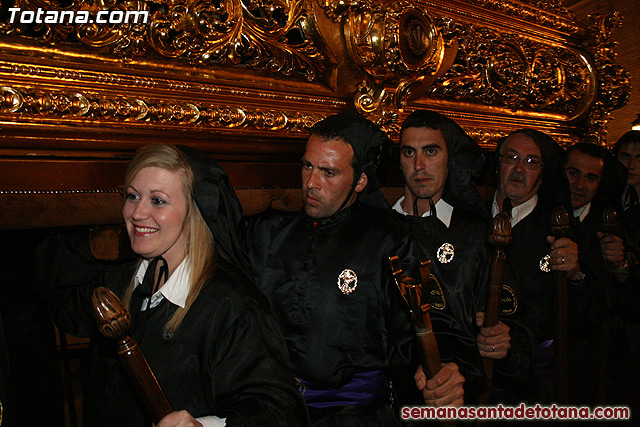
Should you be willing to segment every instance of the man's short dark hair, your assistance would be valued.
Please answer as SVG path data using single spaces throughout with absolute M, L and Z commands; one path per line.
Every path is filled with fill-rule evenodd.
M 349 137 L 345 132 L 345 125 L 344 121 L 322 120 L 313 125 L 310 131 L 310 135 L 316 135 L 321 137 L 328 141 L 333 140 L 341 141 L 353 147 L 353 145 L 350 141 Z M 354 172 L 354 183 L 364 171 L 364 165 L 369 165 L 373 164 L 376 167 L 386 168 L 386 164 L 381 164 L 385 156 L 385 152 L 388 148 L 381 144 L 373 146 L 366 151 L 363 158 L 359 158 L 355 151 L 350 163 Z M 365 121 L 361 117 L 355 116 L 359 119 Z
M 632 144 L 640 147 L 640 131 L 633 130 L 625 133 L 615 144 L 613 149 L 614 155 L 618 155 L 619 151 L 624 148 L 628 145 Z
M 445 142 L 448 142 L 449 138 L 448 132 L 450 119 L 443 115 L 437 112 L 429 110 L 416 110 L 409 115 L 402 124 L 400 132 L 400 140 L 405 130 L 411 128 L 428 128 L 441 131 L 443 135 Z
M 336 126 L 334 122 L 327 120 L 322 120 L 315 123 L 310 130 L 310 135 L 316 135 L 321 137 L 328 141 L 336 140 L 344 143 L 350 146 L 347 138 L 343 131 L 343 127 Z M 354 152 L 353 156 L 350 163 L 354 171 L 354 175 L 360 175 L 362 169 Z
M 566 152 L 565 163 L 570 153 L 576 150 L 586 155 L 596 158 L 601 159 L 604 163 L 606 159 L 606 154 L 607 152 L 605 148 L 591 143 L 577 143 L 567 148 Z

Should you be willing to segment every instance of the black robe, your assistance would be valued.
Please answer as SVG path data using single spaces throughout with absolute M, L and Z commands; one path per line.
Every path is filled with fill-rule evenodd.
M 635 204 L 625 208 L 620 216 L 620 220 L 624 227 L 628 235 L 633 243 L 636 247 L 640 247 L 640 204 Z
M 237 278 L 221 259 L 213 275 L 204 286 L 173 336 L 163 334 L 164 325 L 177 307 L 166 299 L 150 311 L 143 336 L 135 335 L 173 410 L 186 410 L 195 417 L 213 415 L 226 419 L 227 426 L 291 426 L 306 424 L 306 414 L 290 371 L 283 339 L 275 321 L 261 302 L 264 298 L 255 287 Z M 52 241 L 40 248 L 46 265 L 43 271 L 51 271 L 50 284 L 57 289 L 50 295 L 57 310 L 54 316 L 60 328 L 74 335 L 91 337 L 93 357 L 84 410 L 86 426 L 147 426 L 152 425 L 117 357 L 114 342 L 99 335 L 91 311 L 90 295 L 97 286 L 106 286 L 122 297 L 135 272 L 136 263 L 112 265 L 99 264 L 91 258 L 86 235 L 73 235 L 63 239 L 63 243 Z
M 470 405 L 485 386 L 485 378 L 476 339 L 478 331 L 475 321 L 476 312 L 483 311 L 487 295 L 487 287 L 489 260 L 489 251 L 487 242 L 488 228 L 485 222 L 461 209 L 454 209 L 449 228 L 437 218 L 427 217 L 401 216 L 409 233 L 417 242 L 421 252 L 411 254 L 414 259 L 430 259 L 430 271 L 433 276 L 431 296 L 432 322 L 438 337 L 438 344 L 443 359 L 457 363 L 465 379 L 465 403 Z M 454 247 L 454 258 L 448 263 L 441 263 L 437 257 L 438 248 L 444 243 L 451 243 Z M 419 272 L 414 270 L 410 274 L 419 279 Z
M 606 388 L 606 374 L 607 356 L 609 341 L 609 324 L 612 301 L 616 285 L 604 261 L 599 239 L 596 233 L 600 230 L 599 221 L 591 211 L 577 226 L 579 250 L 580 267 L 582 272 L 588 272 L 593 280 L 589 281 L 596 291 L 582 295 L 584 301 L 573 301 L 574 306 L 573 315 L 570 320 L 569 341 L 569 381 L 570 403 L 592 406 L 605 403 L 603 395 Z M 591 313 L 585 316 L 578 316 L 582 313 Z
M 553 339 L 553 296 L 554 282 L 552 273 L 541 271 L 540 262 L 550 251 L 550 246 L 546 239 L 550 232 L 551 208 L 545 204 L 544 199 L 540 198 L 534 210 L 512 228 L 512 242 L 506 250 L 507 264 L 505 271 L 505 285 L 511 287 L 517 295 L 519 316 L 533 338 L 534 345 L 541 346 L 546 342 Z M 586 264 L 581 264 L 581 270 L 585 275 L 584 282 L 577 284 L 568 283 L 568 314 L 569 322 L 579 322 L 583 325 L 599 324 L 606 312 L 606 296 L 604 290 L 597 285 L 599 278 L 593 268 Z M 506 396 L 506 401 L 512 398 L 542 401 L 551 399 L 551 382 L 543 385 L 540 381 L 545 379 L 545 373 L 538 371 L 538 395 L 530 393 L 536 390 L 532 383 L 529 388 L 521 387 L 517 390 L 527 394 L 518 396 Z M 574 236 L 569 237 L 580 246 L 580 241 Z M 546 380 L 552 380 L 548 376 Z
M 350 382 L 356 373 L 374 370 L 388 372 L 390 368 L 411 365 L 413 333 L 406 307 L 393 280 L 388 257 L 392 254 L 403 237 L 394 221 L 388 215 L 364 208 L 357 203 L 325 219 L 312 219 L 302 212 L 290 214 L 268 210 L 259 216 L 247 219 L 245 233 L 249 258 L 253 268 L 255 279 L 269 300 L 285 336 L 295 374 L 315 386 L 338 389 Z M 357 287 L 349 294 L 344 293 L 338 288 L 339 277 L 344 270 L 351 270 L 357 275 Z M 367 415 L 360 415 L 360 422 L 381 426 L 370 410 Z M 386 395 L 388 390 L 376 390 L 379 394 Z M 377 403 L 384 408 L 384 400 Z M 339 421 L 325 421 L 330 425 Z M 312 424 L 315 415 L 311 412 Z
M 640 251 L 640 205 L 636 204 L 624 210 L 620 216 L 620 224 L 619 233 L 624 242 L 626 254 L 630 264 L 630 274 L 625 282 L 621 283 L 614 282 L 610 328 L 609 369 L 609 390 L 607 403 L 617 405 L 628 405 L 634 415 L 640 413 L 640 312 L 638 308 L 640 304 Z

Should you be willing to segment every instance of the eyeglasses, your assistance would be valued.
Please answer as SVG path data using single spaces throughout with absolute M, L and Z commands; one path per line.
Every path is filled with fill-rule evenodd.
M 512 165 L 516 165 L 521 159 L 523 162 L 523 166 L 528 169 L 533 170 L 538 170 L 545 165 L 539 160 L 535 158 L 527 157 L 523 158 L 516 154 L 507 154 L 505 155 L 499 155 L 499 157 L 504 159 L 502 160 L 505 164 Z

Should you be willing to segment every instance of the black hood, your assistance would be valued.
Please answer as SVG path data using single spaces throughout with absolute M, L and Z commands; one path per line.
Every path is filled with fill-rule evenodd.
M 242 250 L 237 233 L 239 223 L 243 214 L 242 207 L 226 173 L 215 161 L 205 154 L 188 146 L 175 145 L 183 153 L 192 169 L 194 174 L 193 197 L 204 219 L 213 234 L 217 254 L 230 264 L 236 267 L 241 271 L 247 271 L 248 263 Z

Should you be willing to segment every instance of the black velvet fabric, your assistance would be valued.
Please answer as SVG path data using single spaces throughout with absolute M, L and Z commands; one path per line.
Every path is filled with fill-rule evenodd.
M 221 261 L 213 276 L 205 285 L 178 329 L 172 336 L 165 336 L 163 329 L 167 321 L 177 308 L 166 299 L 149 313 L 143 336 L 134 335 L 174 410 L 187 410 L 195 417 L 214 415 L 227 419 L 228 426 L 279 425 L 305 425 L 305 412 L 290 371 L 282 337 L 275 321 L 264 307 L 251 297 L 251 292 L 235 274 L 233 267 Z M 118 359 L 114 342 L 98 334 L 91 312 L 90 297 L 96 286 L 107 286 L 121 298 L 136 269 L 136 263 L 117 265 L 99 265 L 90 255 L 87 236 L 83 233 L 55 237 L 40 248 L 40 255 L 53 261 L 50 278 L 52 286 L 64 286 L 53 294 L 57 308 L 54 317 L 60 328 L 76 336 L 92 337 L 92 363 L 84 404 L 84 423 L 88 426 L 150 426 L 151 422 Z
M 386 215 L 365 209 L 357 203 L 325 219 L 313 219 L 303 213 L 289 214 L 269 210 L 259 216 L 248 218 L 245 231 L 247 246 L 255 280 L 269 300 L 285 336 L 295 374 L 307 381 L 320 386 L 339 388 L 351 380 L 355 372 L 376 369 L 386 370 L 392 366 L 410 363 L 413 337 L 410 321 L 399 292 L 393 281 L 388 257 L 394 250 L 400 236 L 394 232 L 395 225 Z M 350 294 L 344 294 L 338 287 L 338 277 L 345 268 L 354 271 L 358 278 L 357 288 Z
M 489 250 L 487 242 L 488 227 L 485 222 L 459 209 L 454 209 L 449 229 L 439 219 L 430 217 L 425 218 L 408 216 L 399 219 L 404 220 L 407 231 L 419 243 L 411 257 L 418 260 L 427 258 L 431 261 L 429 270 L 436 280 L 432 279 L 431 310 L 434 329 L 438 336 L 438 343 L 442 357 L 448 360 L 456 362 L 465 378 L 465 403 L 472 404 L 485 385 L 485 379 L 476 339 L 478 329 L 475 323 L 475 312 L 483 311 L 487 295 L 487 285 L 489 261 Z M 437 251 L 441 244 L 446 242 L 452 244 L 456 252 L 450 263 L 441 263 L 437 258 Z M 421 276 L 415 264 L 410 272 L 411 276 L 417 279 Z
M 590 285 L 595 288 L 595 292 L 583 294 L 583 301 L 572 301 L 574 315 L 569 320 L 569 357 L 570 363 L 568 372 L 570 397 L 571 403 L 586 405 L 604 404 L 604 400 L 598 400 L 606 388 L 607 377 L 602 375 L 601 369 L 605 368 L 609 336 L 609 319 L 611 312 L 612 300 L 616 284 L 610 274 L 603 258 L 599 240 L 596 233 L 600 228 L 600 221 L 591 211 L 578 226 L 578 238 L 580 245 L 580 259 L 581 271 L 589 272 L 590 278 Z
M 204 153 L 187 146 L 178 145 L 177 147 L 185 156 L 194 173 L 194 180 L 193 197 L 203 217 L 207 223 L 213 234 L 217 252 L 219 256 L 235 267 L 241 273 L 247 271 L 248 263 L 240 242 L 237 236 L 237 230 L 243 215 L 242 207 L 226 173 L 217 163 Z
M 624 210 L 620 216 L 620 220 L 629 236 L 630 240 L 636 247 L 640 247 L 640 204 L 636 204 L 628 207 Z M 636 259 L 640 260 L 640 254 L 636 254 Z

